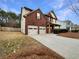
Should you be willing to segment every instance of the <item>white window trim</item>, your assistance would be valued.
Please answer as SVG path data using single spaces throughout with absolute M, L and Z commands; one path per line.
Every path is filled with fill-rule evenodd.
M 50 16 L 49 18 L 49 22 L 51 20 Z
M 41 17 L 40 13 L 37 12 L 37 19 L 39 20 Z

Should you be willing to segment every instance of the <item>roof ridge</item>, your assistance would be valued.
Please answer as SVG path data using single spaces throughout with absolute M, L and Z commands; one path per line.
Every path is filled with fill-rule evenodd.
M 25 8 L 27 10 L 33 11 L 33 10 L 27 7 L 22 7 Z
M 34 10 L 27 14 L 28 15 L 29 15 L 34 12 L 41 9 L 39 9 L 39 8 L 35 10 Z M 26 14 L 25 15 L 26 17 Z

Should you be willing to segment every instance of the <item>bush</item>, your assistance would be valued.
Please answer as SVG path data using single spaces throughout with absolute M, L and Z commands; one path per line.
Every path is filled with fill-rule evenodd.
M 56 34 L 64 32 L 68 32 L 68 30 L 64 29 L 55 29 L 54 32 Z

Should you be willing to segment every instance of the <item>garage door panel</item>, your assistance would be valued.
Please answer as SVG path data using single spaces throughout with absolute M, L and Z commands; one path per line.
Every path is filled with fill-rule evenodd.
M 33 35 L 38 34 L 38 26 L 33 26 L 29 25 L 28 28 L 28 33 L 29 35 Z M 39 27 L 39 34 L 45 34 L 46 32 L 46 27 L 40 26 Z
M 46 27 L 44 27 L 40 26 L 39 28 L 40 34 L 45 34 L 46 32 Z
M 38 27 L 36 26 L 30 26 L 29 24 L 28 29 L 28 34 L 32 34 L 30 35 L 34 34 L 33 35 L 38 33 Z

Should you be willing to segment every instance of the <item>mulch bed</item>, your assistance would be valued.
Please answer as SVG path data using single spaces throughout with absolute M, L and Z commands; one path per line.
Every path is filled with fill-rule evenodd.
M 61 33 L 58 35 L 66 37 L 79 39 L 79 31 L 78 33 L 74 32 L 68 32 L 64 33 Z

